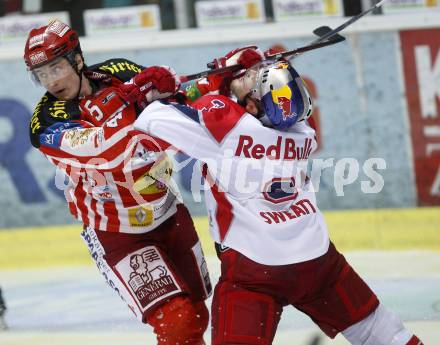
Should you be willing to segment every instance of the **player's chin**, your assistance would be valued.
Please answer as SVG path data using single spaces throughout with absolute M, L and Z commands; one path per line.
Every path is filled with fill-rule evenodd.
M 246 105 L 246 111 L 250 114 L 258 118 L 264 115 L 264 113 L 261 107 L 256 103 L 255 102 L 251 102 Z
M 76 98 L 76 93 L 68 88 L 66 88 L 64 89 L 54 93 L 53 95 L 58 99 L 67 101 L 72 100 Z

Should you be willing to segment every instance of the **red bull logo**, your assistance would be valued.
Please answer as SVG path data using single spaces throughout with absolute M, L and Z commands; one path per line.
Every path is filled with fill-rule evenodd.
M 284 120 L 288 119 L 287 118 L 295 116 L 295 113 L 292 113 L 291 107 L 292 91 L 288 86 L 289 85 L 284 85 L 284 86 L 278 89 L 271 90 L 273 102 L 278 105 L 279 109 L 282 111 L 283 119 Z
M 292 115 L 291 112 L 291 100 L 287 98 L 282 96 L 283 97 L 277 97 L 278 99 L 278 106 L 282 111 L 284 121 L 285 120 Z

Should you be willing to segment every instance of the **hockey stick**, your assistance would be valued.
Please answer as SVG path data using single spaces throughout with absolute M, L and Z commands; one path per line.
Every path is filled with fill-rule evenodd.
M 292 50 L 279 53 L 273 54 L 266 56 L 266 60 L 278 60 L 283 58 L 286 59 L 291 59 L 305 52 L 317 49 L 345 41 L 345 37 L 344 37 L 336 33 L 331 37 L 325 40 L 318 39 L 311 43 L 305 46 Z M 314 33 L 321 32 L 325 29 L 332 29 L 327 26 L 323 26 L 314 30 Z
M 386 0 L 382 0 L 367 10 L 357 15 L 352 17 L 347 21 L 342 24 L 333 30 L 327 26 L 323 26 L 319 27 L 312 32 L 316 35 L 320 37 L 313 41 L 308 45 L 304 47 L 291 51 L 291 58 L 303 52 L 311 50 L 320 48 L 327 45 L 321 45 L 322 43 L 330 41 L 332 45 L 333 44 L 341 42 L 346 39 L 344 37 L 338 34 L 338 33 L 364 16 L 370 13 L 378 8 L 384 4 Z M 289 52 L 283 52 L 281 57 L 277 54 L 274 55 L 275 59 L 280 58 L 284 58 L 289 56 Z M 272 58 L 272 56 L 269 57 Z
M 277 54 L 276 54 L 267 58 L 274 59 L 286 58 L 290 59 L 302 53 L 307 51 L 316 49 L 332 44 L 338 43 L 346 39 L 342 36 L 338 34 L 338 33 L 364 16 L 370 13 L 384 4 L 386 0 L 382 0 L 376 4 L 369 9 L 357 15 L 352 17 L 347 21 L 342 24 L 333 30 L 327 26 L 323 26 L 319 27 L 312 32 L 320 37 L 313 41 L 308 45 L 298 49 Z M 326 42 L 331 42 L 333 43 L 321 45 Z
M 370 13 L 383 5 L 387 0 L 381 0 L 381 1 L 375 4 L 374 6 L 367 10 L 357 15 L 352 17 L 347 21 L 342 24 L 335 29 L 322 35 L 320 38 L 312 42 L 311 44 L 317 43 L 330 38 L 350 25 L 357 21 L 364 16 Z
M 288 51 L 267 56 L 265 60 L 277 60 L 286 57 L 290 57 L 312 50 L 335 44 L 340 42 L 344 40 L 343 36 L 337 35 L 343 39 L 332 40 L 328 40 L 310 45 L 309 45 L 292 50 Z M 241 65 L 233 65 L 229 66 L 215 69 L 211 69 L 207 70 L 197 73 L 180 77 L 180 81 L 183 83 L 188 81 L 206 77 L 210 75 L 236 71 L 243 68 Z
M 338 33 L 361 18 L 383 5 L 386 0 L 381 0 L 371 8 L 357 15 L 352 17 L 347 21 L 342 24 L 335 29 L 331 30 L 328 26 L 323 26 L 314 30 L 314 33 L 320 37 L 309 44 L 305 46 L 288 51 L 267 56 L 266 60 L 278 60 L 283 58 L 290 59 L 302 53 L 335 44 L 345 40 L 345 38 Z M 210 69 L 194 74 L 179 77 L 182 83 L 192 80 L 206 77 L 209 75 L 230 72 L 238 70 L 243 67 L 239 65 L 234 65 L 215 69 Z

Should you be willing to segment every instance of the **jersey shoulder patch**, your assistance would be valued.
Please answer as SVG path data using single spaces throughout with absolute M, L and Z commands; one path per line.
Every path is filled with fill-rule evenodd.
M 207 95 L 200 98 L 191 105 L 201 111 L 201 119 L 205 127 L 219 144 L 223 141 L 223 140 L 232 130 L 235 127 L 246 112 L 245 109 L 232 100 L 225 96 L 221 95 Z
M 133 62 L 129 60 L 121 58 L 113 58 L 115 59 L 110 59 L 98 64 L 89 67 L 89 70 L 94 71 L 106 73 L 111 75 L 124 82 L 129 80 L 137 74 L 144 69 L 144 67 Z

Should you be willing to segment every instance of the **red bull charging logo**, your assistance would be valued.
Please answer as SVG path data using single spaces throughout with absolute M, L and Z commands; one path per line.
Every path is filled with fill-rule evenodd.
M 295 116 L 296 114 L 291 112 L 291 104 L 292 92 L 290 88 L 286 85 L 284 85 L 284 86 L 278 89 L 271 90 L 273 102 L 278 105 L 279 109 L 282 111 L 283 119 L 284 120 L 288 119 L 287 118 Z

